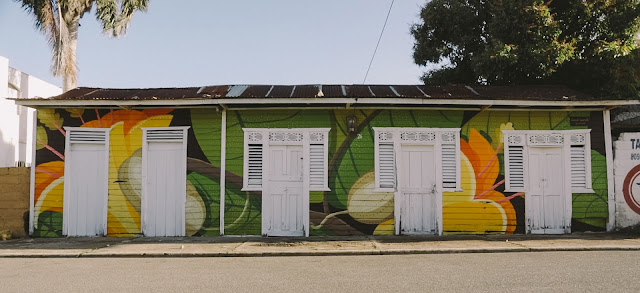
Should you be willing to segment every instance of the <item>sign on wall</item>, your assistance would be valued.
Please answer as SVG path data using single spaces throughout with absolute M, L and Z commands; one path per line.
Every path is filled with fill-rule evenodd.
M 622 133 L 619 138 L 614 144 L 615 153 L 614 168 L 615 177 L 616 218 L 616 225 L 621 228 L 640 224 L 640 133 Z

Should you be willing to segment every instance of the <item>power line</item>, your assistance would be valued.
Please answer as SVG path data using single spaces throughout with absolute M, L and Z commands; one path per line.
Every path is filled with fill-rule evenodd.
M 375 57 L 385 29 L 395 0 L 392 0 L 391 4 L 388 11 L 383 27 L 378 40 L 371 59 L 369 65 L 362 83 L 364 84 L 366 81 L 369 72 Z

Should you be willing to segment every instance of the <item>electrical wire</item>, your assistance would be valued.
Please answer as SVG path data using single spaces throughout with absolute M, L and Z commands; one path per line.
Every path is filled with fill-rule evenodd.
M 392 0 L 391 4 L 388 11 L 383 27 L 378 40 L 371 59 L 367 70 L 364 78 L 362 84 L 365 84 L 367 78 L 373 62 L 377 52 L 380 43 L 387 24 L 393 5 L 395 1 L 396 0 Z

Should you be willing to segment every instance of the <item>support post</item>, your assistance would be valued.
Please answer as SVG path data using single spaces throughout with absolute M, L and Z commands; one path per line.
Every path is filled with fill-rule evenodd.
M 615 225 L 616 209 L 615 205 L 616 203 L 615 199 L 614 172 L 613 151 L 612 144 L 611 123 L 610 118 L 610 110 L 604 110 L 603 113 L 604 129 L 606 165 L 607 175 L 608 198 L 608 202 L 609 220 L 607 224 L 607 231 L 611 231 L 615 229 Z
M 224 236 L 224 227 L 225 223 L 224 218 L 225 205 L 226 181 L 225 177 L 226 169 L 226 131 L 227 109 L 223 108 L 222 112 L 221 125 L 221 137 L 220 141 L 221 145 L 220 164 L 220 226 L 219 230 L 220 232 L 220 236 Z

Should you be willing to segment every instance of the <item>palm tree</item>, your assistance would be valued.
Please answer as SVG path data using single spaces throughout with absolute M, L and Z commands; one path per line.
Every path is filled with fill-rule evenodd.
M 55 76 L 63 76 L 63 92 L 77 87 L 77 71 L 76 56 L 79 22 L 83 15 L 91 10 L 95 6 L 96 18 L 102 25 L 104 34 L 117 38 L 125 33 L 135 10 L 146 11 L 148 4 L 148 0 L 14 0 L 22 5 L 24 9 L 35 16 L 35 25 L 47 38 L 52 50 L 52 71 Z

